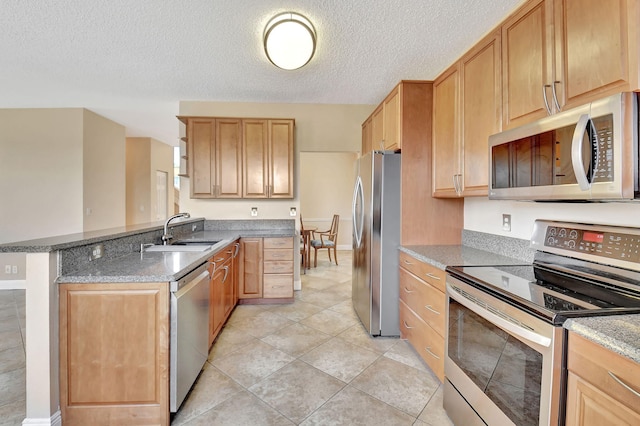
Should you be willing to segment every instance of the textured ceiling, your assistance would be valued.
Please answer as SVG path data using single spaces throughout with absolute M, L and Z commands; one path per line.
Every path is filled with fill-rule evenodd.
M 519 5 L 521 0 L 150 0 L 0 0 L 0 108 L 85 107 L 126 126 L 128 136 L 152 137 L 170 144 L 177 144 L 178 126 L 176 117 L 180 100 L 294 103 L 377 104 L 400 79 L 432 79 Z M 283 71 L 270 64 L 263 52 L 261 36 L 264 26 L 274 14 L 290 10 L 304 14 L 314 23 L 318 36 L 316 55 L 308 65 L 298 71 Z

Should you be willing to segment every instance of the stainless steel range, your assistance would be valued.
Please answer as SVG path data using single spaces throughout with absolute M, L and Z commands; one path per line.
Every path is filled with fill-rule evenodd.
M 447 326 L 444 405 L 449 417 L 458 425 L 555 425 L 564 423 L 564 413 L 566 332 L 562 327 L 564 320 L 573 317 L 640 312 L 640 229 L 537 220 L 530 245 L 537 250 L 532 265 L 512 266 L 447 267 Z

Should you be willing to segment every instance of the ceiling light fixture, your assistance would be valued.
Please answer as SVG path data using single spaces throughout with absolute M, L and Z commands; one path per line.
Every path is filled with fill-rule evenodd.
M 265 28 L 263 37 L 265 53 L 270 61 L 276 66 L 282 69 L 289 70 L 294 70 L 300 68 L 308 63 L 313 56 L 316 46 L 316 32 L 311 22 L 305 17 L 292 11 L 275 15 L 268 23 Z

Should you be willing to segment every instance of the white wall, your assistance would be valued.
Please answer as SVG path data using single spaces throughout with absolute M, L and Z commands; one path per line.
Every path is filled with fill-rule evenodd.
M 87 110 L 83 110 L 83 188 L 82 193 L 84 217 L 83 224 L 83 230 L 88 231 L 111 228 L 124 225 L 126 212 L 126 166 L 125 127 Z
M 83 230 L 82 200 L 83 170 L 83 146 L 82 109 L 0 109 L 0 243 L 17 241 L 78 232 Z
M 306 227 L 315 225 L 320 231 L 329 229 L 334 214 L 340 214 L 340 220 L 338 238 L 338 249 L 351 249 L 352 231 L 352 223 L 351 214 L 353 191 L 356 173 L 356 162 L 360 153 L 352 152 L 331 153 L 317 152 L 300 152 L 300 210 Z
M 480 198 L 470 197 L 465 199 L 464 229 L 530 240 L 535 219 L 563 220 L 577 222 L 617 225 L 640 227 L 640 203 L 545 203 L 493 200 L 489 200 L 485 197 Z M 511 214 L 512 226 L 511 232 L 502 231 L 502 214 Z
M 189 101 L 181 101 L 180 106 L 180 115 L 187 116 L 240 117 L 269 118 L 295 118 L 295 182 L 300 182 L 299 152 L 359 152 L 361 147 L 361 124 L 374 109 L 375 105 L 344 105 L 298 104 L 236 103 Z M 258 219 L 284 219 L 291 218 L 289 214 L 291 206 L 300 209 L 300 189 L 298 184 L 294 184 L 294 199 L 284 200 L 206 200 L 189 198 L 189 179 L 181 178 L 180 210 L 189 212 L 195 217 L 204 217 L 208 219 L 251 219 L 250 213 L 251 207 L 258 207 Z

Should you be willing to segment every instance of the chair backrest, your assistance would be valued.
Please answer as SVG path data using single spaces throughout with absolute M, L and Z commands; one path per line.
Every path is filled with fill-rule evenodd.
M 335 214 L 334 214 L 330 230 L 330 234 L 329 239 L 335 243 L 337 239 L 338 230 L 339 224 L 339 215 Z

